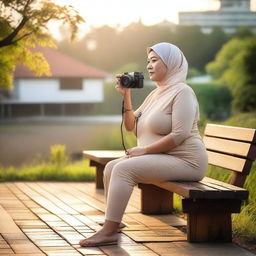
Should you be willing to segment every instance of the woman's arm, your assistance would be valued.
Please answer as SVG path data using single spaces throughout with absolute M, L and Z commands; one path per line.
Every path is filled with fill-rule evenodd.
M 131 97 L 130 89 L 127 89 L 124 95 L 123 101 L 124 99 L 124 121 L 125 127 L 127 131 L 132 131 L 134 129 L 135 125 L 135 118 L 134 112 L 132 108 Z
M 116 85 L 115 87 L 118 92 L 123 96 L 124 106 L 124 124 L 127 131 L 131 131 L 134 129 L 135 125 L 135 116 L 132 107 L 131 97 L 131 93 L 130 88 L 126 88 L 122 87 L 120 83 L 120 79 L 121 75 L 117 75 L 116 78 Z
M 130 157 L 132 157 L 147 154 L 153 154 L 164 153 L 168 151 L 172 148 L 175 147 L 175 143 L 172 137 L 168 135 L 166 135 L 157 141 L 145 147 L 135 147 L 127 150 L 129 158 Z

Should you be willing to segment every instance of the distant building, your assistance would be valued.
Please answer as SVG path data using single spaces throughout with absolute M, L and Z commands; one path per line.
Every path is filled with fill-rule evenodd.
M 237 28 L 242 26 L 250 28 L 253 33 L 256 33 L 256 12 L 252 12 L 250 8 L 250 0 L 220 0 L 221 6 L 218 11 L 191 12 L 179 12 L 179 25 L 197 25 L 201 27 L 203 32 L 210 33 L 213 29 L 213 28 L 217 26 L 222 27 L 225 32 L 230 33 L 235 32 Z
M 0 102 L 1 108 L 0 112 L 2 118 L 15 117 L 33 115 L 76 115 L 85 114 L 92 103 L 101 103 L 104 99 L 104 90 L 103 85 L 104 79 L 110 75 L 106 72 L 78 61 L 68 56 L 61 53 L 57 50 L 50 48 L 40 48 L 39 51 L 43 53 L 49 64 L 52 75 L 51 77 L 44 76 L 40 77 L 36 77 L 31 71 L 24 66 L 17 65 L 14 74 L 14 79 L 13 90 L 11 91 L 9 96 Z

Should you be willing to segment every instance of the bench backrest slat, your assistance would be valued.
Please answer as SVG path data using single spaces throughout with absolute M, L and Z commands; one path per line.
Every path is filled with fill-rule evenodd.
M 236 127 L 232 126 L 228 126 L 212 124 L 207 124 L 205 130 L 204 135 L 216 137 L 229 139 L 234 140 L 238 140 L 251 143 L 256 144 L 256 136 L 255 129 L 247 128 Z
M 238 172 L 242 172 L 247 175 L 249 173 L 252 163 L 252 162 L 253 161 L 242 158 L 240 158 L 233 156 L 229 155 L 215 152 L 211 151 L 207 151 L 208 153 L 208 158 L 209 164 L 220 167 L 230 170 Z
M 245 181 L 247 175 L 249 174 L 252 164 L 256 157 L 256 130 L 254 129 L 237 127 L 220 125 L 211 124 L 207 124 L 205 130 L 203 139 L 207 149 L 209 160 L 209 164 L 224 168 L 233 171 L 233 176 L 231 180 L 231 184 L 242 187 Z
M 255 149 L 256 146 L 247 142 L 243 142 L 230 140 L 220 138 L 204 136 L 204 142 L 207 149 L 219 152 L 226 153 L 231 155 L 240 156 L 247 158 L 251 160 L 255 160 L 252 158 L 256 157 L 253 154 L 256 148 Z

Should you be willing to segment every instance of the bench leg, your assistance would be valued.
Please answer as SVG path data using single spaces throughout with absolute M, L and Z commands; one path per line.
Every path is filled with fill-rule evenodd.
M 103 174 L 104 168 L 105 166 L 100 164 L 96 162 L 91 160 L 90 162 L 90 166 L 96 167 L 96 188 L 99 189 L 103 189 L 104 187 L 103 178 Z
M 204 199 L 198 200 L 184 199 L 182 200 L 183 208 L 183 212 L 187 214 L 187 238 L 189 242 L 232 242 L 232 225 L 231 216 L 232 212 L 240 212 L 241 202 L 240 200 L 208 200 Z
M 158 187 L 151 184 L 139 184 L 139 188 L 141 189 L 141 210 L 143 214 L 164 214 L 171 213 L 173 209 L 173 193 Z

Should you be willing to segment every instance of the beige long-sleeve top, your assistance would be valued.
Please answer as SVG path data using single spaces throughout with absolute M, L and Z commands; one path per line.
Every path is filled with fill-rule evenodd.
M 171 136 L 175 142 L 176 146 L 169 151 L 164 153 L 173 155 L 183 159 L 189 163 L 198 167 L 200 164 L 200 158 L 207 158 L 206 151 L 198 130 L 197 124 L 199 120 L 199 106 L 194 92 L 191 87 L 183 83 L 179 83 L 171 86 L 160 86 L 151 92 L 140 107 L 135 112 L 135 116 L 139 116 L 137 124 L 137 138 L 138 146 L 147 146 L 167 135 Z

